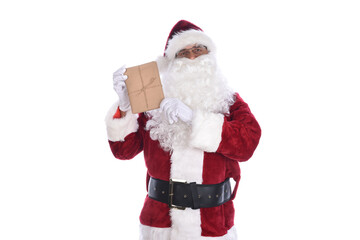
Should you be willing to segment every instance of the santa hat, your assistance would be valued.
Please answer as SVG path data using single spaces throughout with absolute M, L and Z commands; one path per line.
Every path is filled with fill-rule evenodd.
M 164 53 L 164 57 L 168 58 L 168 60 L 174 59 L 177 52 L 189 45 L 194 44 L 200 44 L 206 46 L 209 52 L 215 52 L 215 46 L 211 39 L 205 34 L 201 28 L 185 20 L 181 20 L 175 24 L 170 33 L 167 40 Z

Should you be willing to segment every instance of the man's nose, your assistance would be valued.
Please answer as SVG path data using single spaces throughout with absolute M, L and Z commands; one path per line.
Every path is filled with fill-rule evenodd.
M 197 57 L 191 50 L 190 53 L 188 57 L 188 58 L 192 60 L 196 58 Z

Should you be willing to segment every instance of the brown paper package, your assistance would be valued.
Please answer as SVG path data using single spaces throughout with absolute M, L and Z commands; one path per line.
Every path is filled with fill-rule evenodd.
M 159 108 L 160 104 L 164 97 L 161 82 L 157 65 L 155 61 L 147 63 L 129 68 L 127 68 L 125 73 L 129 78 L 125 81 L 127 88 L 129 97 L 132 111 L 132 113 L 139 113 Z

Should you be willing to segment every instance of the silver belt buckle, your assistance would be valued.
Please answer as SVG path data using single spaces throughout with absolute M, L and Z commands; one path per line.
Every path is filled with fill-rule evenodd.
M 186 207 L 174 205 L 173 202 L 174 190 L 173 192 L 174 184 L 175 183 L 184 183 L 184 184 L 188 183 L 184 180 L 174 179 L 170 179 L 169 184 L 169 208 L 171 209 L 173 208 L 181 210 L 185 210 L 186 208 Z

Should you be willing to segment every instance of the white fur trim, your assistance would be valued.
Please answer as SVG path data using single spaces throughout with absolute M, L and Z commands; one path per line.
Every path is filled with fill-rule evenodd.
M 201 44 L 206 46 L 210 52 L 215 52 L 216 50 L 215 44 L 213 42 L 204 32 L 198 30 L 194 30 L 193 29 L 189 30 L 180 32 L 174 36 L 171 40 L 169 40 L 167 48 L 165 52 L 166 57 L 170 59 L 174 59 L 177 52 L 184 48 L 185 47 L 192 44 Z
M 170 238 L 171 228 L 162 228 L 152 227 L 140 224 L 140 240 L 170 240 Z
M 170 175 L 171 173 L 171 178 L 185 180 L 188 182 L 195 182 L 202 185 L 203 162 L 204 158 L 204 153 L 202 150 L 189 147 L 177 146 L 173 146 L 173 150 L 171 158 L 171 168 Z
M 202 150 L 188 147 L 173 146 L 173 152 L 171 158 L 171 178 L 176 179 L 185 180 L 190 183 L 191 182 L 195 182 L 202 185 L 203 162 L 204 158 L 204 153 Z M 190 209 L 183 210 L 171 209 L 170 214 L 172 222 L 172 226 L 171 239 L 177 240 L 184 239 L 194 239 L 197 237 L 201 236 L 201 218 L 199 209 L 194 210 Z
M 232 228 L 228 230 L 227 234 L 223 235 L 225 236 L 217 237 L 203 237 L 200 239 L 208 239 L 210 238 L 216 240 L 237 240 L 237 235 L 236 228 L 233 226 Z
M 192 123 L 192 132 L 190 138 L 190 145 L 196 148 L 202 149 L 207 152 L 215 152 L 218 148 L 221 141 L 222 132 L 222 128 L 224 120 L 223 114 L 212 113 L 198 110 L 194 112 L 194 115 Z
M 171 215 L 172 224 L 171 239 L 176 240 L 198 239 L 201 235 L 202 230 L 201 227 L 201 221 L 200 210 L 198 209 L 194 210 L 190 208 L 186 208 L 185 210 L 171 209 L 170 215 Z
M 137 131 L 139 126 L 137 121 L 138 115 L 136 114 L 132 114 L 131 111 L 126 112 L 126 116 L 122 118 L 114 119 L 113 116 L 116 112 L 118 107 L 118 102 L 116 102 L 109 110 L 105 118 L 105 122 L 107 127 L 107 131 L 108 139 L 113 142 L 118 141 L 124 141 L 125 137 L 131 133 Z
M 161 228 L 151 227 L 143 225 L 140 225 L 140 240 L 190 240 L 188 239 L 197 240 L 204 240 L 208 239 L 219 240 L 237 240 L 237 236 L 236 229 L 237 228 L 233 227 L 223 236 L 217 237 L 203 237 L 201 236 L 193 238 L 187 238 L 182 236 L 176 235 L 174 231 L 173 232 L 171 228 Z

